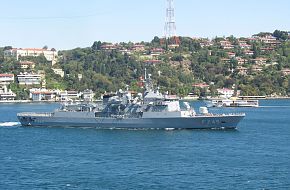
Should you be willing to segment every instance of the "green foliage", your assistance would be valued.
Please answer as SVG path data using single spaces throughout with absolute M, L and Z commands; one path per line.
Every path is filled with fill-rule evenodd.
M 202 40 L 185 37 L 179 37 L 180 45 L 174 49 L 169 49 L 168 45 L 173 42 L 156 37 L 150 42 L 141 42 L 146 48 L 145 52 L 137 52 L 130 54 L 122 53 L 117 50 L 102 50 L 102 45 L 107 44 L 100 41 L 94 42 L 91 47 L 85 48 L 78 48 L 59 52 L 59 61 L 55 68 L 62 68 L 65 73 L 64 79 L 54 73 L 44 56 L 34 57 L 21 57 L 20 60 L 28 60 L 36 63 L 35 71 L 44 70 L 46 74 L 46 80 L 47 88 L 53 89 L 74 90 L 80 90 L 91 89 L 96 92 L 97 97 L 105 92 L 116 91 L 129 85 L 132 90 L 141 92 L 142 90 L 138 84 L 138 78 L 144 74 L 145 67 L 149 73 L 151 73 L 161 91 L 184 96 L 191 92 L 199 96 L 210 95 L 216 95 L 216 89 L 224 87 L 232 88 L 233 84 L 237 86 L 238 90 L 241 90 L 243 95 L 268 95 L 272 94 L 287 95 L 289 92 L 289 77 L 285 76 L 281 76 L 281 70 L 285 68 L 290 68 L 290 42 L 286 40 L 286 32 L 276 30 L 273 34 L 277 39 L 281 40 L 282 44 L 270 52 L 262 51 L 264 45 L 260 42 L 247 42 L 252 46 L 253 56 L 244 55 L 244 50 L 238 47 L 238 40 L 233 35 L 227 38 L 235 47 L 230 50 L 221 49 L 219 42 L 226 39 L 217 37 L 213 40 L 214 44 L 208 47 L 201 47 Z M 240 75 L 235 71 L 239 66 L 237 60 L 231 59 L 227 62 L 223 62 L 222 59 L 229 59 L 228 52 L 234 52 L 238 56 L 248 60 L 259 57 L 263 57 L 278 63 L 277 65 L 266 67 L 259 73 L 253 73 L 247 76 Z M 12 58 L 4 59 L 3 51 L 12 47 L 0 48 L 0 73 L 12 73 L 16 75 L 25 70 L 18 68 L 18 61 Z M 160 64 L 152 65 L 145 65 L 141 57 L 148 56 L 152 48 L 163 48 L 166 52 L 156 58 L 162 61 Z M 16 84 L 11 84 L 11 89 L 16 92 L 19 99 L 27 97 L 27 89 Z M 203 82 L 210 84 L 215 84 L 210 86 L 209 90 L 204 89 L 192 88 L 192 84 Z M 119 45 L 130 50 L 135 44 L 131 42 L 123 42 Z M 251 68 L 253 63 L 249 61 L 244 67 Z M 257 36 L 264 36 L 272 33 L 261 33 Z M 78 77 L 82 74 L 82 78 Z

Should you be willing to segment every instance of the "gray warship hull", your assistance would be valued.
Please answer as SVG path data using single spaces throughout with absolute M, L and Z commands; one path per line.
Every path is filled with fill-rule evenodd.
M 66 127 L 88 127 L 92 128 L 113 129 L 233 129 L 237 128 L 238 123 L 244 118 L 244 115 L 232 115 L 208 116 L 200 115 L 202 116 L 184 117 L 157 118 L 130 118 L 114 117 L 116 118 L 108 117 L 94 117 L 93 114 L 88 113 L 80 114 L 72 114 L 68 117 L 56 116 L 52 113 L 45 113 L 41 114 L 31 113 L 21 113 L 17 115 L 19 120 L 23 126 L 35 126 Z

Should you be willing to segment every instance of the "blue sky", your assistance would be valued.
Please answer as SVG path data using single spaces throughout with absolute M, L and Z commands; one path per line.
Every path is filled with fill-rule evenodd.
M 1 1 L 0 21 L 1 25 L 0 30 L 0 47 L 11 45 L 14 47 L 42 47 L 46 44 L 49 48 L 66 49 L 71 49 L 77 47 L 86 47 L 91 46 L 94 41 L 126 42 L 130 41 L 135 42 L 152 40 L 154 36 L 162 36 L 164 27 L 165 17 L 166 0 L 65 0 L 51 0 L 47 1 L 37 0 L 21 0 L 7 1 Z M 246 37 L 261 31 L 267 31 L 272 32 L 277 29 L 290 31 L 290 0 L 175 0 L 175 9 L 177 30 L 177 34 L 182 36 L 199 37 L 229 36 L 230 35 Z

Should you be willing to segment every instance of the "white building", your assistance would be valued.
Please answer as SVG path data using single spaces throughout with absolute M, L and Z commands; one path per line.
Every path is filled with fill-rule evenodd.
M 16 96 L 17 95 L 10 90 L 12 89 L 7 89 L 6 85 L 5 85 L 1 87 L 0 88 L 0 100 L 14 100 Z
M 17 75 L 17 79 L 20 85 L 36 85 L 41 84 L 41 75 L 39 74 L 33 74 L 23 73 L 25 74 L 21 74 Z
M 82 94 L 83 93 L 80 93 L 76 91 L 62 91 L 64 92 L 60 92 L 60 101 L 66 101 L 80 99 L 80 98 Z
M 0 74 L 0 84 L 5 85 L 7 85 L 14 82 L 14 74 Z
M 20 68 L 23 69 L 29 69 L 27 68 L 34 69 L 35 67 L 35 63 L 30 61 L 20 61 L 19 64 Z
M 217 89 L 218 93 L 221 98 L 229 98 L 233 96 L 235 92 L 234 91 L 234 90 L 226 88 L 221 88 L 223 89 Z
M 51 61 L 53 66 L 56 62 L 57 55 L 57 51 L 53 49 L 51 50 L 44 49 L 30 48 L 13 48 L 4 51 L 4 57 L 15 57 L 18 61 L 19 57 L 26 57 L 30 56 L 35 57 L 42 55 L 48 60 L 46 61 Z
M 60 75 L 63 79 L 64 75 L 64 71 L 61 69 L 51 69 L 53 70 L 55 74 Z
M 33 100 L 34 101 L 44 101 L 42 100 L 51 101 L 57 101 L 58 99 L 58 95 L 60 94 L 60 90 L 50 90 L 43 88 L 33 88 L 28 91 L 30 91 L 29 98 Z
M 89 102 L 93 101 L 94 97 L 94 92 L 92 90 L 86 89 L 88 90 L 84 90 L 83 93 L 83 97 L 84 101 L 88 101 Z

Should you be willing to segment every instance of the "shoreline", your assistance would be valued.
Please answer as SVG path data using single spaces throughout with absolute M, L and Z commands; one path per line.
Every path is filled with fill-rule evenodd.
M 46 100 L 40 101 L 24 100 L 0 100 L 0 104 L 11 103 L 61 103 L 65 101 L 44 101 Z M 256 99 L 259 100 L 287 100 L 289 99 L 290 101 L 290 97 L 267 97 L 263 99 Z M 180 100 L 185 101 L 199 101 L 201 100 L 195 99 L 183 99 L 183 98 Z M 92 102 L 98 102 L 98 100 L 94 101 Z M 76 101 L 79 102 L 84 102 L 82 101 Z

